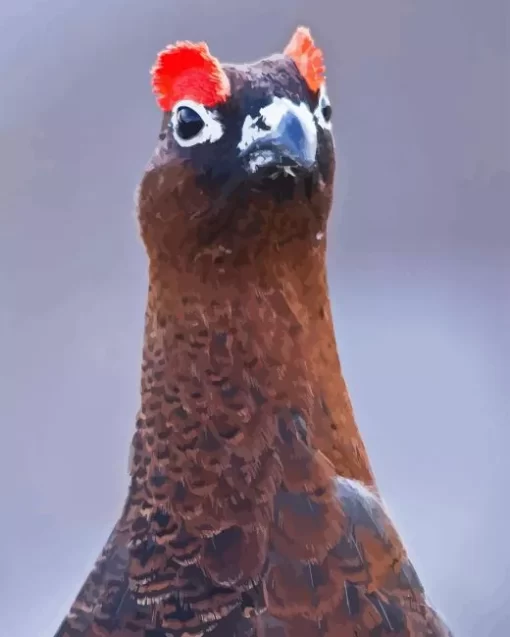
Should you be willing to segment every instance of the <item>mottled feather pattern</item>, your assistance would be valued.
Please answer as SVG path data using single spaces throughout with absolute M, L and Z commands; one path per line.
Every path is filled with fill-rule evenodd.
M 206 312 L 187 297 L 181 307 L 188 329 L 175 320 L 172 326 L 148 316 L 146 345 L 144 351 L 142 391 L 144 409 L 139 415 L 133 443 L 131 492 L 119 532 L 129 539 L 129 560 L 123 551 L 118 575 L 128 566 L 130 596 L 142 609 L 130 622 L 134 627 L 159 629 L 171 635 L 198 634 L 211 629 L 236 608 L 242 608 L 243 616 L 262 612 L 267 607 L 275 622 L 269 629 L 263 618 L 249 630 L 270 630 L 286 636 L 325 635 L 341 626 L 360 637 L 384 634 L 417 637 L 448 635 L 433 626 L 436 618 L 425 602 L 423 589 L 376 494 L 352 480 L 336 477 L 336 470 L 314 443 L 314 429 L 331 426 L 329 412 L 304 381 L 298 391 L 300 402 L 292 404 L 288 391 L 288 370 L 281 365 L 269 365 L 266 358 L 280 337 L 286 342 L 295 377 L 295 365 L 304 365 L 299 338 L 283 339 L 297 323 L 292 311 L 265 312 L 267 330 L 250 329 L 250 312 L 269 301 L 259 294 L 254 306 L 213 302 L 215 310 Z M 176 376 L 180 384 L 168 386 L 164 368 L 196 370 Z M 95 593 L 100 600 L 105 595 L 99 587 Z M 232 329 L 233 321 L 244 329 Z M 216 405 L 213 414 L 207 406 Z
M 169 130 L 162 135 L 137 192 L 138 221 L 149 259 L 149 287 L 142 361 L 141 398 L 130 454 L 130 488 L 121 517 L 56 637 L 437 637 L 453 637 L 434 610 L 381 501 L 363 442 L 359 433 L 338 358 L 327 283 L 325 233 L 332 201 L 335 161 L 332 135 L 311 116 L 320 106 L 317 82 L 323 82 L 323 57 L 307 31 L 300 30 L 292 41 L 293 56 L 279 55 L 246 66 L 222 66 L 230 91 L 213 108 L 225 134 L 213 144 L 182 146 Z M 244 168 L 237 148 L 245 117 L 252 120 L 276 98 L 289 106 L 289 128 L 303 148 L 306 135 L 316 135 L 317 157 L 305 170 L 279 163 L 255 173 Z M 304 105 L 315 131 L 295 120 L 296 104 Z M 195 53 L 218 66 L 203 45 L 185 45 Z M 178 73 L 171 65 L 179 55 L 165 55 L 165 73 Z M 260 121 L 260 131 L 271 130 L 271 122 Z M 186 87 L 186 73 L 179 75 L 179 86 Z M 170 82 L 164 95 L 178 88 Z

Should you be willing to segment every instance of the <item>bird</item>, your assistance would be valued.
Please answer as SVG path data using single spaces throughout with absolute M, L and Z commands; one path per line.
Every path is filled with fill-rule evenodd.
M 136 191 L 137 220 L 148 261 L 148 288 L 141 369 L 140 402 L 131 444 L 128 493 L 117 523 L 55 637 L 453 637 L 444 619 L 429 599 L 382 498 L 355 417 L 341 366 L 333 325 L 326 264 L 327 225 L 332 205 L 335 164 L 332 105 L 327 91 L 324 55 L 305 26 L 296 28 L 283 52 L 246 64 L 222 64 L 203 42 L 179 41 L 160 51 L 151 70 L 152 90 L 163 117 L 156 146 Z

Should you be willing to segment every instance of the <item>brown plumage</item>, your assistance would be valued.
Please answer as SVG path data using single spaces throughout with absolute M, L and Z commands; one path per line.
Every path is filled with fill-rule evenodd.
M 331 108 L 325 91 L 322 56 L 305 30 L 299 30 L 284 54 L 244 66 L 220 65 L 203 45 L 180 44 L 158 62 L 159 102 L 174 110 L 165 113 L 163 135 L 138 190 L 140 232 L 149 256 L 149 286 L 142 368 L 141 403 L 131 450 L 131 483 L 124 510 L 98 561 L 56 637 L 155 637 L 211 634 L 226 637 L 445 637 L 452 635 L 430 605 L 398 535 L 379 498 L 363 442 L 357 428 L 337 355 L 325 268 L 325 232 L 332 199 L 334 149 L 330 126 Z M 200 68 L 213 69 L 214 79 L 207 83 L 207 109 L 200 104 L 201 69 L 194 69 L 188 87 L 189 60 L 200 57 Z M 176 69 L 181 46 L 186 50 L 186 64 Z M 221 98 L 211 107 L 216 87 L 221 87 Z

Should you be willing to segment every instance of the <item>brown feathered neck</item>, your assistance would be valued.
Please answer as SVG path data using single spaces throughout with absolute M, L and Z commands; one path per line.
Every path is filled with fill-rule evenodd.
M 201 253 L 191 269 L 181 270 L 159 261 L 151 262 L 142 383 L 142 412 L 160 420 L 165 432 L 169 425 L 175 453 L 182 453 L 195 466 L 214 471 L 232 465 L 232 455 L 243 455 L 242 446 L 257 461 L 257 450 L 266 448 L 269 431 L 283 412 L 299 414 L 312 436 L 315 444 L 333 464 L 338 473 L 372 484 L 373 480 L 366 453 L 357 428 L 339 362 L 333 328 L 325 265 L 325 239 L 319 234 L 289 241 L 286 245 L 274 245 L 251 262 L 235 268 L 232 253 L 217 245 Z M 202 432 L 211 428 L 215 433 L 209 453 L 204 452 Z M 164 401 L 153 391 L 163 380 Z

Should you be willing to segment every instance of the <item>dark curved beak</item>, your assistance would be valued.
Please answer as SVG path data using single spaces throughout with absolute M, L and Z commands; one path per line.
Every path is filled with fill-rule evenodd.
M 266 134 L 260 134 L 239 154 L 248 173 L 254 174 L 263 169 L 265 173 L 269 169 L 274 169 L 293 174 L 293 170 L 306 173 L 312 169 L 316 161 L 317 142 L 316 129 L 290 109 L 281 118 L 275 127 Z

